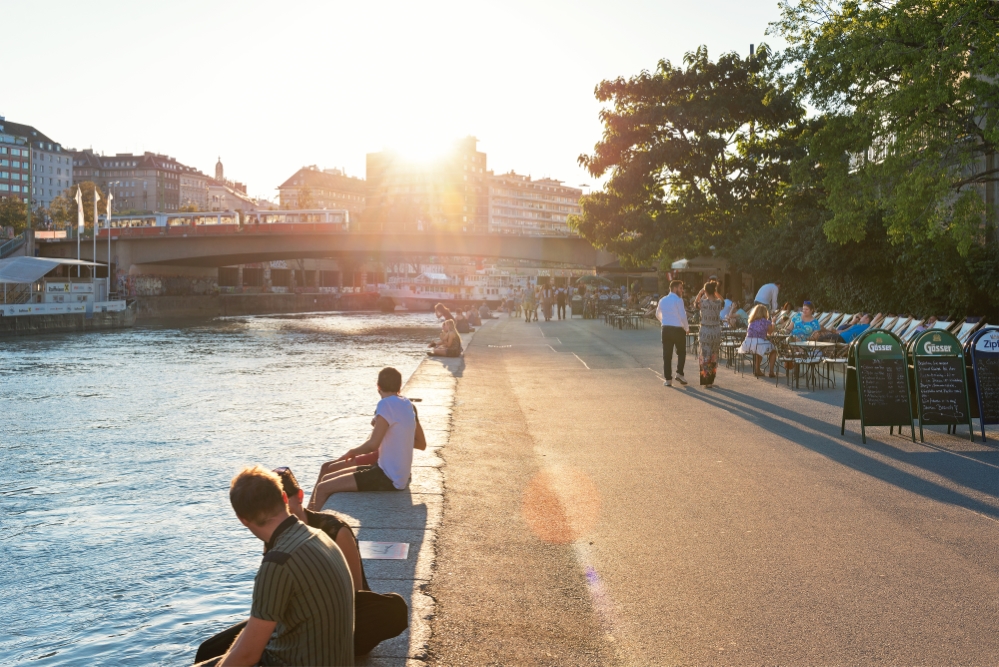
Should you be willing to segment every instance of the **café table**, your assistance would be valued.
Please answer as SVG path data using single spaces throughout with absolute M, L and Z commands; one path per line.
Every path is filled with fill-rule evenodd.
M 822 359 L 824 350 L 836 347 L 836 343 L 819 341 L 794 341 L 787 344 L 800 349 L 807 350 L 810 359 Z M 814 374 L 816 364 L 808 364 L 809 374 L 810 376 Z M 806 387 L 809 383 L 810 378 L 813 384 L 816 384 L 817 377 L 806 377 Z

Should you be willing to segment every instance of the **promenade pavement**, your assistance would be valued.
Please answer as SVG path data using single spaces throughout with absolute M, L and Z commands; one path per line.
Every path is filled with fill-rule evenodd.
M 592 319 L 529 323 L 505 318 L 477 332 L 457 370 L 449 444 L 443 451 L 445 493 L 431 584 L 422 590 L 436 602 L 427 659 L 438 665 L 891 664 L 996 664 L 999 647 L 999 450 L 929 428 L 926 445 L 872 427 L 863 446 L 856 421 L 840 436 L 842 390 L 798 391 L 720 367 L 716 391 L 698 388 L 696 356 L 687 354 L 688 387 L 664 388 L 658 328 L 619 331 Z

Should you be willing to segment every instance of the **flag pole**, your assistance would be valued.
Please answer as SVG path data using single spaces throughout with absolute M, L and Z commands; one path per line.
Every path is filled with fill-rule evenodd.
M 109 191 L 108 195 L 107 210 L 106 227 L 108 232 L 107 247 L 107 289 L 108 299 L 110 299 L 111 275 L 110 276 L 111 230 L 111 216 L 113 193 Z
M 77 259 L 79 263 L 81 258 L 80 237 L 84 228 L 84 216 L 82 196 L 82 192 L 79 186 L 75 199 L 78 211 L 78 223 L 76 236 L 77 238 Z M 81 272 L 80 265 L 78 262 L 77 267 L 77 276 L 79 279 Z
M 92 260 L 95 265 L 96 263 L 96 240 L 98 225 L 98 202 L 100 199 L 99 190 L 95 182 L 94 195 L 94 207 L 93 230 L 93 251 Z M 91 275 L 92 283 L 96 275 L 96 266 L 91 266 Z

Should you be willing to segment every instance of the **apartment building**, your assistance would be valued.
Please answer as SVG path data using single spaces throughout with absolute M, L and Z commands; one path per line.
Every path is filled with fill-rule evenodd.
M 179 197 L 180 207 L 188 209 L 192 209 L 196 211 L 209 211 L 209 186 L 210 178 L 195 168 L 181 165 L 179 182 L 180 186 Z
M 279 187 L 279 199 L 281 207 L 287 209 L 346 209 L 354 216 L 361 214 L 365 207 L 366 189 L 364 179 L 349 176 L 341 169 L 320 169 L 315 165 L 301 168 Z
M 408 160 L 391 150 L 368 154 L 366 160 L 367 199 L 363 220 L 363 225 L 371 230 L 405 232 L 434 230 L 485 233 L 488 229 L 488 191 L 485 153 L 477 150 L 478 139 L 470 136 L 455 143 L 451 150 L 438 160 L 424 163 Z
M 47 208 L 55 197 L 73 183 L 73 160 L 60 144 L 52 140 L 32 126 L 11 122 L 0 116 L 0 198 L 17 197 L 23 201 L 30 201 L 33 209 Z
M 583 194 L 581 189 L 565 186 L 563 182 L 548 178 L 532 180 L 530 176 L 520 175 L 512 171 L 501 175 L 489 174 L 487 179 L 488 187 L 488 228 L 490 233 L 533 235 L 569 235 L 570 231 L 567 222 L 568 216 L 581 213 L 580 200 Z
M 179 210 L 181 203 L 181 175 L 188 168 L 169 156 L 148 152 L 140 155 L 121 153 L 111 156 L 98 155 L 91 150 L 71 151 L 74 166 L 73 184 L 92 181 L 103 191 L 114 191 L 114 210 L 121 211 L 151 212 L 155 211 L 166 212 Z

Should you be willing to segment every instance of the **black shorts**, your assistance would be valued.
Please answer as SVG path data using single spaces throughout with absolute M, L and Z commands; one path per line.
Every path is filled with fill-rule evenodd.
M 353 474 L 359 491 L 364 492 L 389 491 L 397 491 L 392 481 L 376 463 L 375 465 L 359 466 Z

